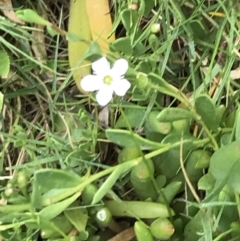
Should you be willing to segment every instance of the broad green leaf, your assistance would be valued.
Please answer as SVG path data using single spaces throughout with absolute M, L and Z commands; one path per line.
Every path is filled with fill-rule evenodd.
M 193 166 L 197 169 L 204 169 L 209 167 L 210 160 L 211 156 L 209 152 L 208 151 L 199 149 L 200 150 L 195 150 L 190 154 L 189 159 L 190 160 L 195 163 L 195 166 Z M 197 161 L 194 161 L 195 160 Z
M 71 210 L 68 210 L 64 211 L 65 216 L 67 217 L 69 221 L 73 224 L 78 231 L 81 232 L 85 230 L 88 219 L 88 215 L 87 214 L 86 209 L 75 209 Z
M 149 16 L 149 14 L 154 7 L 155 6 L 155 2 L 157 1 L 153 0 L 140 0 L 140 5 L 143 1 L 144 3 L 144 16 L 147 17 Z
M 160 45 L 159 39 L 155 34 L 151 34 L 148 39 L 149 45 L 151 47 L 152 51 L 157 51 Z
M 119 128 L 120 127 L 128 127 L 128 125 L 129 122 L 130 127 L 135 128 L 133 127 L 138 127 L 142 121 L 142 120 L 144 117 L 146 111 L 143 109 L 137 109 L 139 108 L 134 109 L 134 106 L 131 106 L 131 108 L 127 108 L 124 110 L 124 114 L 125 116 L 121 115 L 117 121 L 115 127 Z M 125 119 L 126 116 L 126 119 L 127 119 L 128 123 L 127 123 Z
M 199 179 L 198 184 L 198 189 L 201 190 L 207 191 L 213 189 L 213 188 L 215 184 L 215 180 L 211 173 L 210 172 L 206 174 Z
M 214 153 L 211 158 L 210 162 L 210 166 L 209 170 L 218 183 L 226 179 L 227 184 L 235 190 L 235 191 L 240 192 L 240 174 L 239 176 L 240 170 L 240 141 L 235 141 L 228 145 L 223 146 Z
M 135 70 L 136 68 L 136 71 L 143 72 L 145 74 L 149 74 L 147 73 L 151 72 L 151 70 L 152 68 L 150 63 L 146 60 L 144 61 L 138 62 L 140 63 L 136 66 Z
M 129 32 L 130 32 L 132 28 L 133 29 L 138 22 L 138 13 L 135 11 L 128 9 L 126 9 L 122 11 L 121 14 L 120 13 L 122 23 L 126 31 Z
M 94 196 L 92 203 L 93 204 L 95 204 L 101 200 L 113 186 L 120 176 L 125 172 L 129 170 L 135 165 L 138 163 L 136 162 L 126 162 L 124 163 L 119 165 L 110 175 L 107 179 L 101 186 Z
M 131 133 L 130 131 L 125 130 L 111 129 L 107 129 L 106 132 L 106 137 L 112 142 L 120 146 L 125 147 L 137 148 L 139 147 L 143 150 L 148 150 L 157 149 L 162 147 L 165 146 L 159 143 L 150 141 L 140 136 L 135 133 Z
M 3 78 L 7 78 L 10 68 L 10 60 L 8 55 L 6 51 L 2 50 L 0 50 L 0 77 Z M 0 105 L 1 103 L 1 98 L 0 100 Z M 1 105 L 0 107 L 1 109 Z
M 51 239 L 47 239 L 52 241 L 52 237 L 55 241 L 66 241 L 67 237 L 67 236 L 73 228 L 73 226 L 69 220 L 63 215 L 59 215 L 51 220 L 48 220 L 44 218 L 40 217 L 38 219 L 38 225 L 33 229 L 41 229 L 41 234 L 42 232 L 44 237 L 48 236 L 50 238 L 51 236 Z M 54 239 L 54 237 L 62 237 L 61 236 L 66 238 L 63 239 Z M 28 228 L 32 229 L 34 228 L 29 225 L 28 224 L 29 227 Z
M 195 103 L 196 112 L 200 115 L 203 121 L 207 126 L 209 128 L 214 131 L 217 131 L 218 125 L 218 124 L 220 121 L 221 120 L 217 120 L 217 113 L 216 108 L 210 97 L 208 95 L 204 94 L 205 95 L 201 95 L 196 98 Z
M 31 184 L 32 182 L 32 189 L 31 198 L 31 202 L 32 206 L 36 208 L 40 208 L 42 206 L 41 199 L 41 189 L 40 191 L 39 186 L 35 179 L 33 177 Z
M 177 142 L 180 142 L 182 138 L 182 142 L 183 148 L 184 150 L 188 150 L 188 151 L 192 149 L 193 147 L 193 141 L 198 139 L 193 136 L 189 134 L 181 135 L 183 134 L 174 134 L 171 133 L 167 135 L 162 141 L 163 144 L 171 143 L 173 144 Z M 178 147 L 174 149 L 179 149 L 179 147 Z
M 54 116 L 54 120 L 55 128 L 58 133 L 63 133 L 64 135 L 67 130 L 69 130 L 71 133 L 73 129 L 78 129 L 79 131 L 79 132 L 84 129 L 85 124 L 84 123 L 79 117 L 76 112 L 75 114 L 73 109 L 71 112 L 62 112 L 61 115 L 57 114 Z
M 189 22 L 188 24 L 191 29 L 192 29 L 193 33 L 194 39 L 196 38 L 198 40 L 206 38 L 209 34 L 208 28 L 205 22 L 202 17 L 199 17 L 199 19 L 194 21 Z
M 220 139 L 221 146 L 227 145 L 231 143 L 232 141 L 232 137 L 233 137 L 231 133 L 226 133 L 222 135 Z
M 237 204 L 235 205 L 228 205 L 220 207 L 215 211 L 218 212 L 218 213 L 220 217 L 219 223 L 219 227 L 221 227 L 221 229 L 228 230 L 233 220 L 236 220 L 238 217 L 238 211 Z M 231 187 L 227 185 L 225 185 L 218 195 L 218 201 L 226 203 L 229 202 L 235 203 L 236 202 L 236 198 L 235 193 Z
M 38 184 L 38 188 L 42 193 L 52 189 L 65 189 L 77 186 L 81 183 L 81 178 L 72 172 L 62 170 L 52 169 L 41 169 L 43 170 L 39 170 L 34 173 L 34 181 L 35 179 L 37 186 Z
M 97 41 L 91 41 L 89 45 L 89 47 L 86 53 L 86 60 L 91 61 L 89 62 L 93 62 L 102 57 L 102 52 L 100 46 Z
M 148 99 L 149 91 L 147 91 L 143 89 L 141 89 L 136 86 L 134 86 L 132 93 L 132 100 L 135 101 L 146 101 Z
M 80 196 L 80 192 L 79 192 L 70 197 L 71 198 L 66 199 L 63 201 L 50 205 L 41 210 L 38 214 L 41 217 L 49 220 L 57 216 L 62 212 L 71 204 Z
M 184 241 L 196 241 L 200 239 L 203 234 L 202 216 L 201 209 L 187 224 L 185 227 L 184 232 Z
M 167 177 L 169 178 L 173 178 L 177 175 L 175 174 L 181 175 L 181 173 L 179 173 L 180 167 L 180 148 L 178 145 L 178 147 L 170 149 L 169 151 L 165 152 L 154 158 L 154 163 L 156 168 L 156 172 L 159 174 L 163 174 Z M 185 135 L 187 136 L 183 136 L 183 161 L 186 158 L 190 150 L 194 147 L 193 144 L 193 137 L 191 136 Z M 167 143 L 174 144 L 181 141 L 182 136 L 181 135 L 169 134 L 162 141 L 162 143 L 167 144 Z M 182 181 L 182 179 L 176 179 L 177 182 L 179 180 Z
M 112 43 L 111 45 L 113 49 L 119 52 L 122 52 L 127 55 L 132 55 L 133 51 L 133 48 L 131 44 L 131 39 L 128 37 L 121 37 L 123 38 L 119 38 Z
M 84 41 L 78 40 L 80 41 L 68 41 L 68 48 L 69 64 L 71 69 L 74 70 L 73 75 L 74 79 L 79 90 L 83 92 L 80 83 L 81 78 L 91 73 L 91 68 L 89 62 L 85 60 L 83 61 L 84 55 L 87 51 L 89 47 L 89 44 L 92 39 L 90 26 L 87 11 L 86 2 L 89 0 L 80 0 L 82 1 L 71 0 L 70 3 L 69 21 L 68 26 L 68 30 L 69 34 L 81 37 Z
M 192 117 L 192 116 L 191 112 L 186 109 L 181 108 L 177 108 L 171 107 L 170 108 L 166 108 L 161 111 L 157 117 L 158 121 L 161 122 L 171 122 L 186 119 L 191 119 Z
M 140 16 L 143 16 L 145 12 L 146 5 L 145 1 L 146 2 L 145 0 L 141 0 L 139 1 L 140 5 L 138 9 L 138 12 Z

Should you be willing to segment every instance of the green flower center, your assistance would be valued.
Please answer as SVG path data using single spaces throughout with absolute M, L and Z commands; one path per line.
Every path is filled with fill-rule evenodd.
M 103 81 L 105 84 L 110 85 L 112 83 L 113 79 L 111 76 L 105 76 L 103 79 Z

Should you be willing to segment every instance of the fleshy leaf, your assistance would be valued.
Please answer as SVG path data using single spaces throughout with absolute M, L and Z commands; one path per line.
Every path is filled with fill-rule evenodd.
M 73 224 L 78 231 L 81 232 L 85 230 L 88 218 L 88 216 L 86 210 L 87 209 L 75 209 L 71 210 L 68 210 L 64 211 L 65 216 L 67 217 L 69 221 Z
M 218 183 L 222 182 L 222 181 L 226 180 L 226 184 L 227 184 L 232 187 L 234 191 L 240 192 L 240 156 L 239 157 L 240 149 L 240 141 L 235 141 L 228 145 L 223 146 L 215 152 L 212 156 L 210 160 L 210 166 L 209 170 Z
M 120 176 L 121 175 L 128 170 L 132 169 L 130 168 L 137 164 L 137 162 L 125 162 L 117 167 L 111 174 L 107 179 L 101 186 L 94 196 L 92 203 L 93 204 L 95 204 L 101 200 L 113 186 Z
M 138 127 L 142 121 L 142 120 L 144 117 L 146 111 L 143 109 L 134 108 L 134 106 L 132 106 L 132 108 L 125 109 L 124 113 L 128 122 L 129 123 L 131 127 Z M 127 125 L 125 118 L 121 115 L 117 121 L 115 127 L 128 127 L 128 123 Z
M 211 130 L 216 131 L 217 131 L 218 124 L 217 121 L 218 121 L 216 117 L 217 117 L 217 112 L 214 104 L 211 99 L 208 95 L 204 94 L 205 95 L 201 95 L 196 98 L 195 103 L 196 112 L 200 115 L 203 121 Z
M 177 108 L 171 107 L 170 108 L 166 108 L 161 111 L 157 117 L 158 121 L 161 122 L 171 122 L 184 119 L 191 119 L 192 115 L 191 112 L 186 109 L 181 108 Z

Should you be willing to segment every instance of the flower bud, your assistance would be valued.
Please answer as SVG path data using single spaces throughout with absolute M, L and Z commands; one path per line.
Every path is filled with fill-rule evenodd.
M 151 27 L 151 32 L 155 34 L 159 32 L 160 32 L 160 23 L 154 23 Z
M 139 7 L 137 3 L 133 3 L 129 5 L 129 9 L 133 10 L 134 11 L 138 10 Z

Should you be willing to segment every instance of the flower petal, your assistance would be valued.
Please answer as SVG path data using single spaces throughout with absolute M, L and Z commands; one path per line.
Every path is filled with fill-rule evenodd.
M 102 82 L 99 78 L 98 76 L 94 75 L 88 75 L 84 77 L 80 80 L 80 84 L 83 90 L 86 91 L 94 91 L 99 90 L 102 84 Z
M 123 59 L 118 59 L 114 64 L 111 70 L 111 73 L 114 79 L 115 77 L 117 78 L 124 75 L 127 72 L 128 68 L 128 64 L 127 60 Z
M 104 57 L 101 58 L 96 61 L 92 63 L 92 67 L 93 73 L 97 75 L 102 75 L 100 76 L 108 74 L 110 71 L 110 64 L 106 58 Z
M 110 86 L 104 86 L 103 88 L 103 85 L 99 91 L 98 91 L 96 95 L 96 99 L 99 104 L 99 105 L 104 106 L 108 104 L 111 100 L 112 98 L 113 92 L 111 88 L 108 87 Z
M 116 95 L 120 96 L 124 96 L 128 90 L 131 86 L 131 83 L 126 79 L 114 79 L 114 80 L 111 85 L 111 86 L 113 90 L 116 94 Z

